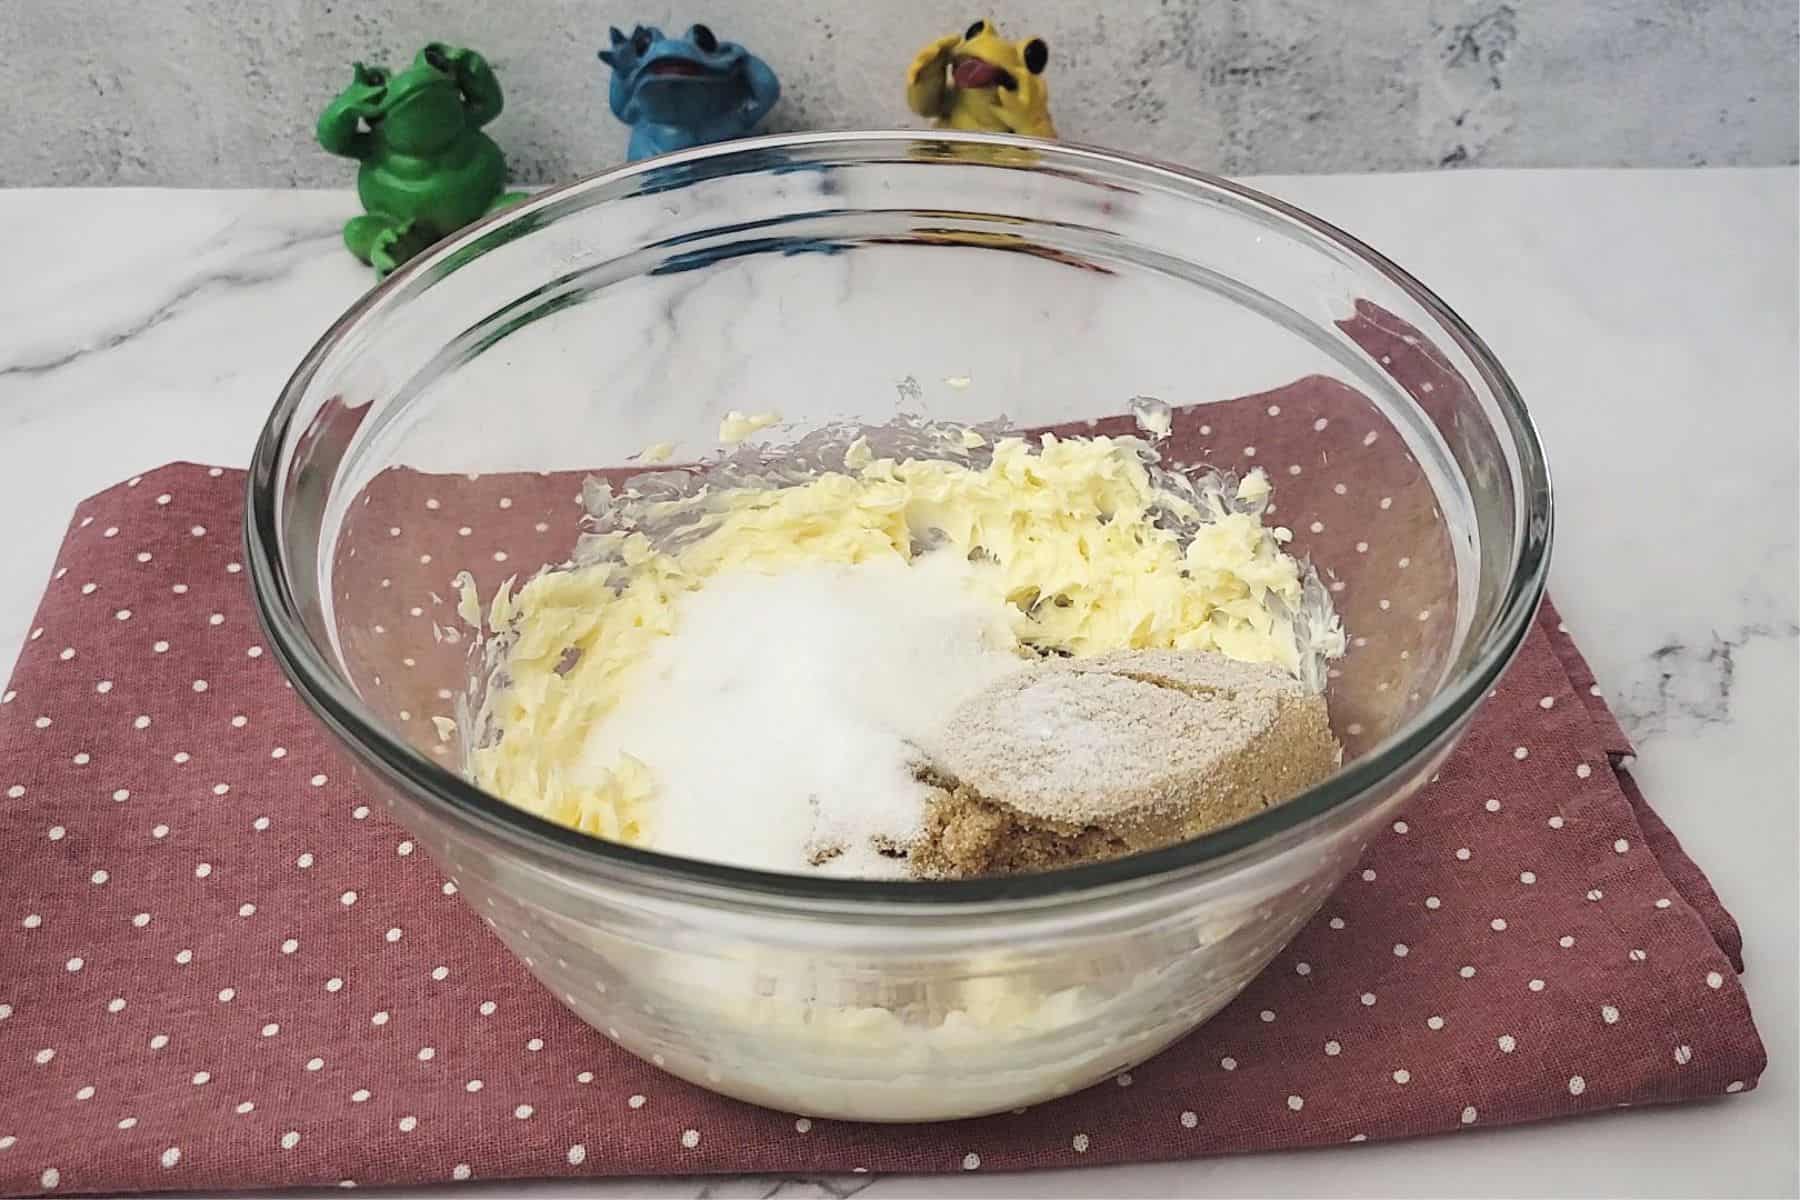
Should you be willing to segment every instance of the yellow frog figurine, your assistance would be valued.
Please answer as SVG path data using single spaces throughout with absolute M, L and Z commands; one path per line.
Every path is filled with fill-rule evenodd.
M 1043 74 L 1048 61 L 1048 46 L 1039 36 L 1015 43 L 1006 41 L 990 19 L 976 20 L 961 34 L 951 34 L 928 45 L 915 58 L 907 73 L 907 103 L 914 112 L 934 120 L 938 128 L 1009 133 L 1045 138 L 1057 137 L 1048 109 L 1048 90 Z

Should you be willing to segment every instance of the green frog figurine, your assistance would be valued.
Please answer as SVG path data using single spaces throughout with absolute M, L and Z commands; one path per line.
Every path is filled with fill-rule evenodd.
M 355 63 L 353 82 L 326 107 L 317 123 L 317 140 L 328 152 L 359 160 L 358 191 L 365 213 L 346 222 L 343 236 L 349 249 L 383 276 L 440 239 L 498 207 L 523 199 L 523 193 L 505 193 L 506 168 L 501 149 L 479 129 L 502 112 L 502 92 L 490 65 L 475 51 L 434 43 L 425 46 L 406 69 L 399 73 Z

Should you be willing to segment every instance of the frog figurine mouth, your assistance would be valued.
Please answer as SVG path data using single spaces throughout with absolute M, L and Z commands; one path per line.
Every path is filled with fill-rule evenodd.
M 956 87 L 967 90 L 1000 87 L 1016 89 L 1017 81 L 1011 73 L 1005 69 L 976 56 L 959 56 L 952 63 L 952 81 Z
M 643 69 L 643 74 L 648 77 L 667 77 L 689 79 L 715 79 L 722 78 L 721 73 L 711 70 L 700 64 L 678 57 L 666 57 L 648 63 Z

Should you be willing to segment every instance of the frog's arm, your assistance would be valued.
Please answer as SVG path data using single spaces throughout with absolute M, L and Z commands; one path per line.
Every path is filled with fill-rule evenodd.
M 767 115 L 779 99 L 780 89 L 778 78 L 770 67 L 760 58 L 749 56 L 746 61 L 745 70 L 749 94 L 741 110 L 743 127 L 747 132 Z
M 996 104 L 1000 117 L 1010 131 L 1021 135 L 1055 140 L 1057 133 L 1048 109 L 1048 91 L 1040 85 L 1028 97 L 1023 89 L 996 88 Z
M 456 65 L 458 85 L 463 95 L 465 113 L 473 128 L 478 128 L 495 119 L 503 110 L 503 96 L 497 78 L 483 56 L 472 50 L 462 50 L 453 59 Z
M 960 35 L 952 34 L 939 39 L 926 47 L 916 56 L 907 73 L 906 97 L 909 108 L 920 116 L 936 118 L 945 115 L 948 96 L 947 77 L 948 62 L 951 52 L 961 41 Z
M 371 134 L 358 128 L 363 106 L 360 97 L 346 93 L 333 100 L 323 111 L 317 123 L 316 134 L 319 144 L 330 153 L 360 160 L 366 158 L 372 149 L 373 138 Z

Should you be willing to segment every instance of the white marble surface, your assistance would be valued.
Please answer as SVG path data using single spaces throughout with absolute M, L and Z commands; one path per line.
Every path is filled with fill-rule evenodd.
M 1800 475 L 1795 169 L 1772 170 L 1467 172 L 1363 177 L 1283 177 L 1252 181 L 1357 233 L 1431 284 L 1489 340 L 1524 392 L 1547 440 L 1561 495 L 1553 592 L 1641 753 L 1636 771 L 1649 797 L 1709 874 L 1746 931 L 1747 986 L 1772 1062 L 1757 1093 L 1735 1100 L 1406 1143 L 1021 1177 L 681 1180 L 457 1190 L 457 1195 L 825 1196 L 1076 1195 L 1791 1195 L 1796 1191 L 1797 861 L 1795 723 L 1800 701 L 1796 536 Z M 173 458 L 242 465 L 278 387 L 310 342 L 369 282 L 336 241 L 349 198 L 338 192 L 0 191 L 0 245 L 13 283 L 0 297 L 0 519 L 13 565 L 0 579 L 0 660 L 10 670 L 73 503 L 103 486 Z

